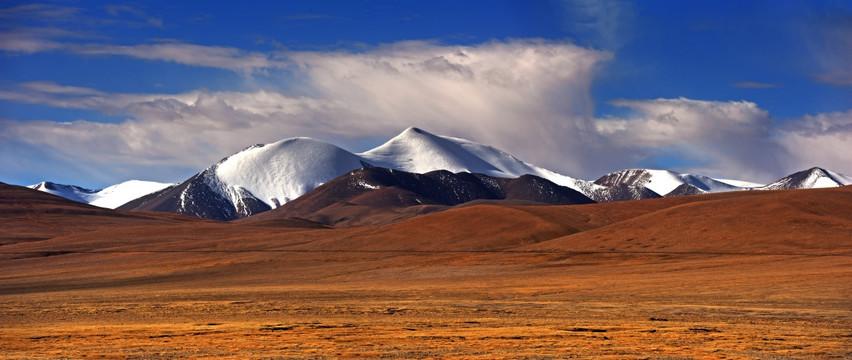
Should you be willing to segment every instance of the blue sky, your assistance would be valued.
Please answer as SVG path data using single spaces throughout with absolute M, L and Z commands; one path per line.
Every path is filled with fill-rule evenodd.
M 0 2 L 0 181 L 25 185 L 47 180 L 96 188 L 131 179 L 178 182 L 245 146 L 296 136 L 309 136 L 329 141 L 355 152 L 367 150 L 412 125 L 435 133 L 463 137 L 498 147 L 528 161 L 577 178 L 593 179 L 605 173 L 631 167 L 651 167 L 763 182 L 816 165 L 851 175 L 852 104 L 852 3 L 845 1 L 562 1 L 288 1 L 236 3 L 189 1 L 117 2 L 109 5 L 82 1 Z

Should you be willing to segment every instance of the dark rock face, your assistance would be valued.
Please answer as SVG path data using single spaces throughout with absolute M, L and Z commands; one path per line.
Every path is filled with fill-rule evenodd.
M 557 185 L 545 179 L 531 175 L 525 175 L 516 179 L 498 178 L 480 174 L 460 173 L 456 174 L 443 170 L 419 174 L 370 166 L 366 166 L 335 179 L 282 206 L 280 211 L 293 214 L 307 214 L 341 202 L 356 202 L 362 205 L 378 208 L 394 208 L 424 205 L 444 205 L 451 206 L 482 199 L 495 200 L 505 199 L 524 200 L 545 204 L 583 204 L 595 202 L 582 194 L 572 189 Z M 267 211 L 272 209 L 244 189 L 225 189 L 234 192 L 232 199 L 238 199 L 234 203 L 222 194 L 223 190 L 214 188 L 218 184 L 212 167 L 200 173 L 181 184 L 135 200 L 118 208 L 122 210 L 144 210 L 180 213 L 204 218 L 228 221 Z
M 828 178 L 837 183 L 840 184 L 841 182 L 823 169 L 818 167 L 814 167 L 809 169 L 797 172 L 780 179 L 763 187 L 762 189 L 769 190 L 792 189 L 812 188 L 816 180 L 822 177 Z
M 641 169 L 631 169 L 629 170 L 623 170 L 607 174 L 594 181 L 595 184 L 610 187 L 622 185 L 627 185 L 638 186 L 647 183 L 651 176 L 648 172 Z
M 594 181 L 594 183 L 605 187 L 604 189 L 596 191 L 593 197 L 600 202 L 636 200 L 661 197 L 661 195 L 645 187 L 652 175 L 643 169 L 631 169 L 614 172 L 605 175 Z
M 57 183 L 46 181 L 39 184 L 33 189 L 40 190 L 42 187 L 48 190 L 59 191 L 74 191 L 82 193 L 95 193 L 100 190 L 94 190 L 88 189 L 73 185 L 55 184 Z
M 596 195 L 600 197 L 599 202 L 624 201 L 656 198 L 662 197 L 659 194 L 643 186 L 639 186 L 624 184 L 616 184 L 618 185 L 613 185 L 606 188 Z
M 320 186 L 315 189 L 275 210 L 280 217 L 295 217 L 304 216 L 336 204 L 346 203 L 385 209 L 427 205 L 441 205 L 452 206 L 476 200 L 523 200 L 543 204 L 585 204 L 595 202 L 573 189 L 557 185 L 545 179 L 531 175 L 525 175 L 515 179 L 493 177 L 481 174 L 460 173 L 456 174 L 443 170 L 420 174 L 375 167 L 366 167 L 346 174 Z
M 213 169 L 207 169 L 182 183 L 174 186 L 132 201 L 118 208 L 120 210 L 143 210 L 179 213 L 209 219 L 227 221 L 270 210 L 269 206 L 257 199 L 248 192 L 243 190 L 237 197 L 238 201 L 234 203 L 212 188 Z
M 504 199 L 521 200 L 525 200 L 557 205 L 578 204 L 586 204 L 595 202 L 578 191 L 559 185 L 540 177 L 532 175 L 524 175 L 518 178 L 510 180 L 504 187 L 505 194 Z
M 706 194 L 707 192 L 702 190 L 695 186 L 690 184 L 682 184 L 677 187 L 664 196 L 666 197 L 677 196 L 684 196 L 693 195 Z

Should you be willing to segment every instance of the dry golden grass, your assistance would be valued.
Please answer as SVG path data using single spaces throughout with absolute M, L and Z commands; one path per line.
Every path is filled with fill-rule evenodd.
M 748 359 L 844 359 L 852 356 L 852 192 L 849 188 L 807 192 L 751 193 L 571 207 L 512 207 L 476 206 L 423 216 L 392 225 L 344 229 L 319 229 L 295 222 L 271 221 L 228 224 L 146 213 L 127 216 L 61 202 L 62 212 L 48 211 L 58 203 L 47 203 L 23 211 L 6 201 L 0 207 L 6 213 L 0 247 L 0 359 L 102 358 L 107 359 L 461 358 Z
M 102 289 L 31 293 L 0 296 L 0 352 L 4 358 L 219 358 L 242 359 L 294 358 L 559 358 L 664 359 L 849 358 L 852 335 L 848 282 L 852 265 L 847 257 L 816 258 L 783 256 L 649 257 L 581 255 L 558 258 L 514 255 L 422 255 L 407 258 L 413 267 L 393 265 L 367 267 L 357 272 L 288 285 L 241 285 L 229 282 L 196 283 L 200 278 L 174 284 L 127 285 Z M 287 282 L 287 274 L 270 273 L 268 282 Z M 249 283 L 257 281 L 252 274 L 237 276 Z M 482 274 L 487 268 L 495 274 Z

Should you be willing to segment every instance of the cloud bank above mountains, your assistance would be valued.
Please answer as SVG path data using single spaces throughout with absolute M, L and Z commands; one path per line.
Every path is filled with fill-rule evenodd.
M 615 99 L 608 104 L 628 110 L 621 116 L 596 117 L 591 89 L 602 64 L 612 59 L 613 54 L 561 42 L 521 39 L 460 46 L 418 41 L 397 42 L 362 51 L 284 51 L 257 53 L 222 47 L 180 44 L 38 46 L 0 37 L 0 48 L 24 51 L 66 51 L 88 56 L 121 56 L 227 70 L 239 74 L 248 84 L 260 78 L 265 85 L 242 91 L 211 91 L 202 89 L 172 94 L 119 93 L 45 81 L 7 84 L 0 88 L 0 99 L 12 102 L 95 112 L 123 119 L 112 123 L 86 119 L 69 122 L 0 119 L 1 166 L 15 172 L 43 170 L 19 159 L 37 159 L 81 178 L 95 176 L 107 184 L 122 177 L 175 182 L 188 169 L 195 171 L 251 144 L 305 135 L 333 142 L 356 152 L 366 149 L 366 143 L 387 139 L 409 126 L 418 126 L 435 133 L 466 138 L 502 149 L 522 159 L 574 177 L 590 179 L 621 168 L 653 166 L 655 158 L 668 157 L 683 165 L 676 170 L 762 182 L 812 165 L 852 174 L 847 145 L 852 142 L 852 111 L 807 115 L 799 119 L 776 119 L 758 104 L 743 100 L 715 101 L 696 99 Z

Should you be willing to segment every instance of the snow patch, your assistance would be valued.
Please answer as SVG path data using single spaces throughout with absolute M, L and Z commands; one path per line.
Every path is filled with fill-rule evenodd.
M 812 188 L 823 188 L 838 187 L 839 185 L 838 183 L 831 179 L 826 177 L 821 177 L 814 179 L 812 182 Z
M 363 180 L 359 180 L 357 183 L 358 186 L 360 186 L 364 188 L 373 190 L 380 189 L 380 186 L 370 184 Z
M 727 179 L 722 179 L 716 178 L 717 181 L 725 183 L 732 186 L 750 189 L 751 188 L 756 188 L 761 187 L 767 185 L 759 183 L 752 182 L 739 180 Z
M 114 209 L 126 203 L 141 197 L 164 189 L 175 184 L 136 180 L 131 180 L 122 183 L 110 186 L 100 190 L 91 190 L 72 185 L 57 184 L 48 182 L 44 182 L 28 186 L 31 188 L 76 201 L 100 207 Z
M 224 186 L 212 187 L 220 190 L 221 194 L 236 204 L 239 200 L 239 193 L 232 191 L 221 191 L 230 188 L 242 188 L 271 207 L 281 206 L 271 199 L 294 199 L 325 182 L 362 166 L 359 157 L 336 146 L 318 140 L 307 138 L 292 138 L 261 146 L 254 146 L 231 156 L 218 164 L 212 169 L 216 177 Z

